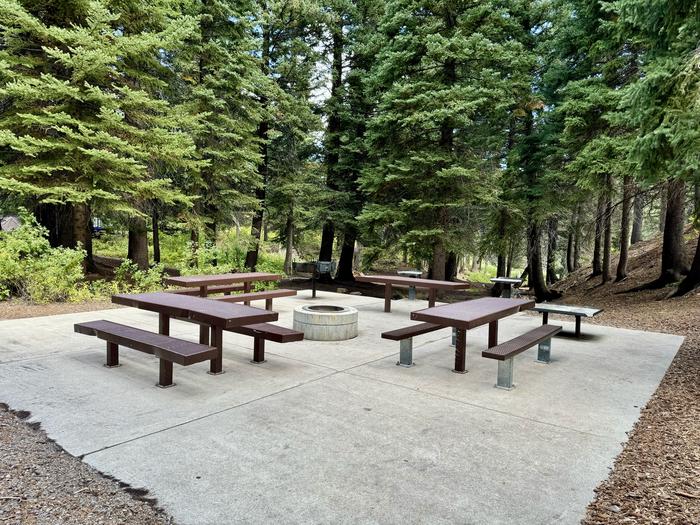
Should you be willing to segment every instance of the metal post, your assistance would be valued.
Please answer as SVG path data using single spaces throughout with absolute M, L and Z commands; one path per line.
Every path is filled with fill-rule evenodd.
M 265 300 L 265 309 L 269 311 L 272 311 L 273 302 L 273 298 L 269 298 Z
M 119 361 L 118 344 L 108 341 L 107 340 L 106 347 L 106 362 L 104 366 L 110 368 L 115 367 L 119 367 Z
M 257 364 L 265 362 L 265 340 L 261 337 L 254 337 L 254 349 L 253 358 L 252 362 Z
M 163 313 L 159 313 L 159 334 L 165 335 L 169 335 L 170 331 L 170 319 L 168 315 Z
M 548 324 L 548 318 L 549 312 L 542 312 L 542 324 L 544 325 Z
M 315 270 L 312 274 L 312 298 L 316 298 L 316 272 Z
M 551 338 L 538 344 L 538 351 L 537 362 L 546 364 L 550 363 L 551 345 Z
M 217 357 L 210 360 L 210 370 L 208 373 L 212 375 L 216 375 L 224 373 L 222 367 L 222 345 L 223 335 L 221 327 L 215 325 L 211 327 L 211 332 L 212 338 L 211 345 L 217 347 Z
M 248 282 L 244 282 L 243 286 L 244 286 L 243 292 L 246 293 L 250 293 L 251 291 L 251 282 L 247 281 Z M 244 305 L 249 306 L 250 306 L 250 301 L 244 301 Z
M 456 346 L 457 330 L 457 329 L 453 327 L 452 330 L 451 342 L 450 346 Z
M 503 298 L 511 298 L 512 294 L 511 289 L 511 284 L 509 283 L 504 283 L 504 284 L 500 297 Z
M 409 367 L 415 366 L 412 360 L 412 338 L 400 340 L 400 360 L 396 363 L 398 366 Z
M 429 290 L 429 307 L 434 307 L 436 302 L 437 293 L 437 289 L 432 288 L 430 289 Z
M 173 363 L 164 359 L 160 359 L 160 365 L 159 382 L 155 385 L 161 388 L 166 388 L 174 386 L 173 379 Z
M 581 333 L 581 316 L 577 315 L 576 317 L 575 315 L 575 336 L 580 339 Z
M 414 286 L 409 286 L 408 299 L 412 301 L 416 300 L 416 287 Z
M 209 345 L 210 342 L 209 337 L 209 326 L 205 325 L 200 325 L 199 343 L 205 345 Z M 200 296 L 207 298 L 207 286 L 201 286 L 200 289 Z
M 455 349 L 455 367 L 452 372 L 459 373 L 467 373 L 466 366 L 466 330 L 462 329 L 457 329 Z
M 498 362 L 497 382 L 496 387 L 504 389 L 509 390 L 513 389 L 515 385 L 513 383 L 513 358 L 511 358 Z

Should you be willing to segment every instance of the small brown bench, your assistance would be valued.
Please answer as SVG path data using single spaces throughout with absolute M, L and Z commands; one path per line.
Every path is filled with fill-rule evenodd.
M 207 287 L 207 296 L 209 295 L 222 293 L 228 295 L 232 292 L 239 292 L 244 290 L 245 288 L 243 284 L 233 284 L 229 285 L 216 285 Z M 200 288 L 180 288 L 182 289 L 168 290 L 169 293 L 184 295 L 199 296 L 201 292 Z
M 265 300 L 265 310 L 272 310 L 272 304 L 273 298 L 277 298 L 293 296 L 297 295 L 297 291 L 288 289 L 277 289 L 275 290 L 268 290 L 256 292 L 251 292 L 219 297 L 214 297 L 211 299 L 227 302 L 243 302 L 244 304 L 249 306 L 251 301 L 258 300 Z
M 233 328 L 228 331 L 240 334 L 253 337 L 254 341 L 253 363 L 261 363 L 265 362 L 265 341 L 267 340 L 279 343 L 285 343 L 303 340 L 305 333 L 269 323 L 259 323 L 250 325 Z
M 435 331 L 445 327 L 440 325 L 426 322 L 382 333 L 381 337 L 385 339 L 400 341 L 400 358 L 396 365 L 406 367 L 410 367 L 414 365 L 412 359 L 413 337 Z
M 162 388 L 173 386 L 173 363 L 185 366 L 204 361 L 218 358 L 218 351 L 216 347 L 195 343 L 105 320 L 74 324 L 75 332 L 87 335 L 95 336 L 107 342 L 107 354 L 105 367 L 119 367 L 119 346 L 123 346 L 149 354 L 154 355 L 160 359 L 160 372 L 158 386 Z
M 497 387 L 509 390 L 514 387 L 513 380 L 513 358 L 520 353 L 538 344 L 538 354 L 537 361 L 541 363 L 550 363 L 551 342 L 551 338 L 562 330 L 562 326 L 550 325 L 542 325 L 524 334 L 486 350 L 482 351 L 482 357 L 494 359 L 498 360 Z

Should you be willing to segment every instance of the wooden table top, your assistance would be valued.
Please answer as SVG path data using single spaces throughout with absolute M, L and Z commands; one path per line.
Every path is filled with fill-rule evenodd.
M 223 302 L 200 297 L 174 294 L 163 292 L 155 292 L 153 293 L 131 294 L 118 294 L 111 297 L 113 303 L 161 313 L 174 317 L 184 318 L 224 328 L 230 328 L 247 325 L 274 321 L 278 320 L 278 313 L 243 305 Z
M 428 308 L 410 313 L 412 320 L 421 321 L 468 330 L 482 325 L 534 307 L 535 300 L 484 297 L 477 299 Z
M 382 284 L 393 284 L 423 288 L 446 289 L 461 289 L 468 288 L 471 284 L 463 282 L 444 281 L 392 275 L 366 275 L 354 277 L 356 280 L 362 282 L 368 282 Z
M 207 275 L 197 275 L 170 277 L 165 279 L 165 283 L 170 285 L 188 287 L 195 287 L 221 285 L 260 281 L 278 281 L 282 279 L 282 275 L 262 272 L 247 272 L 245 273 L 231 273 Z

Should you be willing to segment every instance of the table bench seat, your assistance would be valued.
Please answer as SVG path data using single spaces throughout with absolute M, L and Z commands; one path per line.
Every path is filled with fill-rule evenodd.
M 265 341 L 267 340 L 279 343 L 285 343 L 299 341 L 304 339 L 304 333 L 291 329 L 269 323 L 259 323 L 230 329 L 229 331 L 252 337 L 254 338 L 254 351 L 252 363 L 261 363 L 265 362 Z
M 243 302 L 244 304 L 249 306 L 251 301 L 258 300 L 265 300 L 265 310 L 272 310 L 272 302 L 274 298 L 288 297 L 297 295 L 297 291 L 289 289 L 277 289 L 275 290 L 268 290 L 256 292 L 251 292 L 225 296 L 211 298 L 214 300 L 226 302 Z
M 119 345 L 156 356 L 160 359 L 160 374 L 157 386 L 165 388 L 174 385 L 173 380 L 172 363 L 184 366 L 216 358 L 219 352 L 216 347 L 195 343 L 105 320 L 99 320 L 74 324 L 75 332 L 87 335 L 95 336 L 107 342 L 107 352 L 106 367 L 114 367 L 119 366 Z
M 396 341 L 400 341 L 400 358 L 396 365 L 407 367 L 413 366 L 412 356 L 413 342 L 413 337 L 435 331 L 446 327 L 436 324 L 426 322 L 390 331 L 384 332 L 381 335 L 382 338 Z
M 517 355 L 535 345 L 538 345 L 538 356 L 537 361 L 543 363 L 550 363 L 551 342 L 551 338 L 556 334 L 561 331 L 562 327 L 553 325 L 542 325 L 526 333 L 488 349 L 482 352 L 482 357 L 499 360 L 498 364 L 497 387 L 511 390 L 513 387 L 513 358 Z

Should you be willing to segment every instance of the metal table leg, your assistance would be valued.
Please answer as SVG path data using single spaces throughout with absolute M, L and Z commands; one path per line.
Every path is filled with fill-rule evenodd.
M 498 345 L 498 320 L 489 323 L 488 347 L 489 349 Z
M 391 310 L 391 300 L 393 291 L 392 284 L 388 282 L 385 286 L 385 296 L 384 311 L 386 312 L 390 312 Z
M 575 336 L 580 339 L 581 333 L 581 316 L 577 315 L 576 317 L 575 315 Z
M 204 325 L 200 325 L 199 332 L 199 344 L 210 345 L 209 334 L 209 326 Z M 208 294 L 207 291 L 207 286 L 200 286 L 200 297 L 206 298 Z
M 416 290 L 415 286 L 409 286 L 409 288 L 408 299 L 412 301 L 416 300 Z
M 408 338 L 400 341 L 400 358 L 396 365 L 404 367 L 410 367 L 414 366 L 412 359 L 412 338 Z
M 223 335 L 222 328 L 216 325 L 211 327 L 211 344 L 217 348 L 217 357 L 210 360 L 210 369 L 209 374 L 216 375 L 224 373 L 222 367 L 222 347 Z

